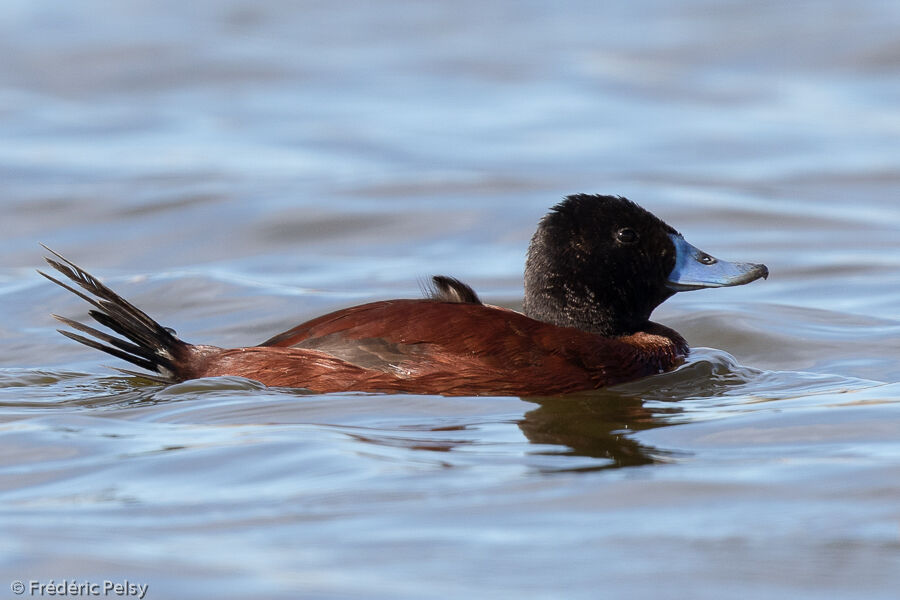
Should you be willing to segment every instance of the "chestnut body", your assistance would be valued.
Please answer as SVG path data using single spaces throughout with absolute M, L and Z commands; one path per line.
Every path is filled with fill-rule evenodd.
M 192 377 L 239 375 L 273 386 L 301 387 L 320 392 L 358 391 L 377 392 L 408 392 L 451 395 L 552 395 L 607 386 L 671 369 L 682 361 L 689 351 L 685 342 L 676 332 L 653 323 L 646 331 L 611 339 L 594 334 L 544 323 L 507 309 L 485 305 L 453 303 L 430 300 L 390 300 L 353 307 L 314 319 L 255 347 L 233 349 L 193 346 L 185 358 Z
M 60 329 L 65 336 L 118 357 L 151 373 L 125 372 L 168 383 L 209 376 L 243 376 L 269 385 L 304 388 L 318 392 L 401 392 L 453 395 L 554 395 L 602 387 L 669 370 L 684 361 L 689 346 L 677 332 L 648 320 L 653 308 L 678 291 L 743 284 L 768 275 L 765 265 L 721 262 L 688 244 L 678 232 L 634 203 L 620 197 L 575 195 L 556 205 L 540 223 L 529 248 L 525 274 L 525 314 L 482 303 L 472 288 L 453 278 L 437 276 L 429 298 L 380 301 L 345 309 L 308 321 L 255 346 L 229 349 L 186 343 L 82 269 L 51 250 L 58 260 L 46 259 L 51 266 L 88 293 L 47 275 L 43 275 L 92 304 L 91 317 L 117 336 L 64 317 L 56 318 L 84 335 Z

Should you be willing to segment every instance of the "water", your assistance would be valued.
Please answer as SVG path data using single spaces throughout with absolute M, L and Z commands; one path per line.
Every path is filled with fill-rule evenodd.
M 346 2 L 39 3 L 9 0 L 0 5 L 0 299 L 0 582 L 127 581 L 149 585 L 148 598 L 721 598 L 895 598 L 900 581 L 900 153 L 899 7 L 891 2 L 710 3 Z M 524 252 L 536 221 L 562 195 L 578 192 L 617 193 L 634 199 L 675 226 L 695 245 L 721 258 L 767 263 L 772 277 L 745 287 L 680 294 L 658 309 L 654 318 L 682 332 L 695 349 L 691 360 L 675 372 L 568 398 L 453 398 L 348 394 L 320 396 L 225 377 L 161 387 L 118 375 L 101 365 L 118 363 L 58 336 L 50 312 L 84 319 L 85 305 L 37 276 L 42 241 L 83 264 L 187 340 L 227 346 L 251 344 L 325 311 L 375 299 L 419 296 L 421 281 L 436 272 L 459 276 L 490 302 L 519 306 Z

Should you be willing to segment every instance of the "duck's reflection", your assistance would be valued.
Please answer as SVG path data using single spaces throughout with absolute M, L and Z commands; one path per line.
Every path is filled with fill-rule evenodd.
M 523 399 L 540 405 L 525 415 L 519 426 L 530 442 L 538 444 L 553 444 L 568 447 L 561 454 L 605 459 L 597 468 L 610 468 L 642 465 L 669 461 L 679 453 L 642 444 L 635 439 L 634 432 L 672 425 L 685 421 L 684 402 L 696 398 L 708 398 L 730 394 L 761 375 L 762 371 L 740 366 L 732 356 L 720 350 L 697 347 L 688 362 L 673 371 L 614 387 L 567 396 Z
M 644 404 L 644 399 L 640 396 L 609 390 L 601 390 L 588 393 L 556 397 L 532 397 L 524 399 L 529 402 L 538 403 L 539 407 L 525 414 L 519 426 L 530 442 L 537 444 L 549 444 L 568 447 L 563 451 L 554 453 L 602 459 L 601 463 L 589 469 L 613 468 L 642 465 L 665 461 L 668 453 L 640 443 L 632 437 L 634 432 L 668 425 L 670 414 L 679 412 L 676 407 L 648 409 Z

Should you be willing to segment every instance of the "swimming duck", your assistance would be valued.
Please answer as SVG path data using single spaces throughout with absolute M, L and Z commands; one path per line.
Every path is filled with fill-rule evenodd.
M 679 291 L 741 285 L 769 275 L 766 265 L 720 261 L 688 243 L 680 233 L 640 206 L 622 197 L 580 194 L 564 198 L 541 220 L 528 248 L 525 270 L 523 313 L 483 303 L 473 289 L 455 278 L 436 275 L 428 298 L 385 300 L 342 309 L 301 324 L 252 347 L 226 348 L 185 342 L 81 268 L 54 251 L 46 262 L 85 292 L 41 271 L 42 275 L 92 304 L 91 317 L 120 337 L 56 314 L 54 318 L 89 337 L 60 328 L 62 335 L 136 365 L 150 372 L 120 371 L 166 383 L 213 376 L 241 376 L 272 386 L 304 388 L 317 392 L 399 392 L 450 395 L 556 395 L 607 386 L 670 370 L 682 363 L 689 352 L 688 344 L 676 331 L 648 320 L 654 308 Z

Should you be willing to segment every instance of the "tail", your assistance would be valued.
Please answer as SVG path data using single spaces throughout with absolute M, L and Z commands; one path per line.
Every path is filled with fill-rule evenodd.
M 179 375 L 179 364 L 185 364 L 191 345 L 175 337 L 173 330 L 164 327 L 121 297 L 84 270 L 48 247 L 42 246 L 60 260 L 45 257 L 46 263 L 90 294 L 86 294 L 39 270 L 41 275 L 80 297 L 96 308 L 88 312 L 94 320 L 128 340 L 122 339 L 70 319 L 56 315 L 52 316 L 71 328 L 90 335 L 93 339 L 62 329 L 57 330 L 67 337 L 88 346 L 107 353 L 154 373 L 153 375 L 113 367 L 118 371 L 164 383 L 182 381 L 185 377 Z

